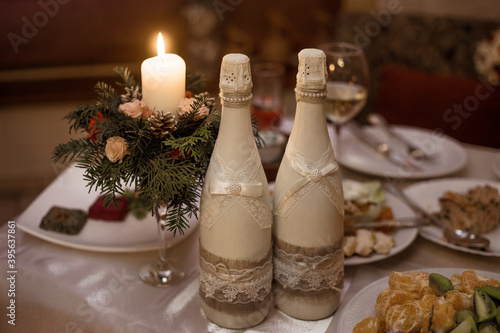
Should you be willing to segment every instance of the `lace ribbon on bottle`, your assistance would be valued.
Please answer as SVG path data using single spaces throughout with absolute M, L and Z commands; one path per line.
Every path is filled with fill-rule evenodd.
M 289 245 L 274 245 L 273 266 L 274 264 L 274 279 L 282 285 L 286 289 L 305 292 L 328 290 L 341 291 L 343 278 L 343 250 L 341 242 L 323 249 L 326 253 L 323 255 L 310 256 L 305 253 L 300 253 L 302 248 Z M 296 248 L 295 253 L 286 252 L 284 248 L 289 248 L 291 247 Z
M 291 185 L 283 197 L 278 202 L 274 210 L 274 214 L 287 217 L 293 209 L 315 188 L 319 188 L 324 195 L 328 198 L 337 209 L 340 214 L 343 215 L 343 205 L 340 206 L 336 198 L 343 198 L 343 192 L 339 185 L 335 181 L 334 172 L 338 170 L 338 164 L 335 162 L 333 150 L 330 145 L 322 156 L 317 162 L 308 161 L 295 147 L 293 142 L 289 142 L 284 156 L 290 161 L 292 169 L 297 173 L 303 177 Z
M 243 168 L 239 171 L 235 171 L 225 164 L 218 152 L 217 146 L 215 146 L 211 161 L 215 177 L 208 185 L 209 191 L 213 198 L 204 210 L 200 218 L 200 224 L 210 229 L 220 217 L 234 205 L 239 204 L 250 214 L 258 225 L 263 229 L 270 228 L 272 219 L 271 213 L 269 209 L 262 200 L 263 183 L 255 181 L 261 165 L 257 148 L 253 149 L 251 155 L 245 163 Z
M 271 290 L 273 274 L 272 257 L 271 248 L 267 255 L 261 260 L 256 262 L 248 260 L 218 260 L 216 264 L 214 258 L 209 258 L 214 256 L 202 249 L 200 252 L 200 262 L 199 266 L 200 290 L 203 296 L 207 298 L 213 299 L 219 302 L 235 304 L 246 304 L 263 301 L 267 298 Z M 233 265 L 233 268 L 228 267 Z

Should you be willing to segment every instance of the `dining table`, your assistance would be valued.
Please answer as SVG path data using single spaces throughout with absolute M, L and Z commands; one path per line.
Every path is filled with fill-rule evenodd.
M 23 226 L 26 218 L 25 212 L 0 226 L 0 254 L 2 269 L 0 304 L 3 313 L 0 322 L 0 332 L 14 332 L 91 333 L 192 332 L 344 332 L 339 326 L 349 302 L 359 296 L 360 291 L 373 282 L 388 276 L 393 271 L 431 270 L 444 268 L 469 269 L 500 274 L 500 256 L 487 256 L 461 251 L 443 246 L 418 235 L 409 246 L 397 253 L 381 260 L 344 266 L 344 284 L 338 309 L 329 317 L 315 321 L 304 321 L 291 318 L 275 307 L 261 324 L 245 330 L 231 330 L 220 327 L 208 321 L 202 310 L 199 295 L 198 265 L 199 255 L 199 227 L 195 222 L 185 235 L 173 237 L 166 256 L 176 267 L 185 273 L 184 278 L 176 284 L 163 288 L 151 286 L 140 280 L 137 273 L 143 265 L 156 259 L 158 252 L 156 245 L 115 249 L 111 248 L 77 246 L 43 237 Z M 500 157 L 500 150 L 491 148 L 461 143 L 466 155 L 466 163 L 458 171 L 435 178 L 448 178 L 479 179 L 494 183 L 500 180 L 492 165 Z M 379 177 L 341 166 L 343 178 L 359 181 L 380 180 L 385 181 L 384 177 Z M 68 176 L 66 169 L 53 182 L 32 204 L 51 201 L 51 191 Z M 100 228 L 96 228 L 91 232 L 113 245 L 120 233 L 101 234 Z M 418 183 L 423 179 L 398 179 L 397 184 L 403 189 Z M 138 232 L 144 228 L 154 233 L 156 226 L 152 220 L 141 222 Z M 42 219 L 43 211 L 33 219 Z M 374 304 L 365 304 L 366 308 L 373 308 Z

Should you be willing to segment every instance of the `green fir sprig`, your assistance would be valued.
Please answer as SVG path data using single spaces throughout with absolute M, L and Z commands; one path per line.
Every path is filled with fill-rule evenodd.
M 214 103 L 214 99 L 204 92 L 204 82 L 201 76 L 187 72 L 186 85 L 195 98 L 190 111 L 178 116 L 176 129 L 164 137 L 158 137 L 153 133 L 149 119 L 132 118 L 120 110 L 120 105 L 124 103 L 119 92 L 111 85 L 101 82 L 97 83 L 95 87 L 97 99 L 94 105 L 79 106 L 65 117 L 69 122 L 69 133 L 85 133 L 86 137 L 71 139 L 67 142 L 56 146 L 53 152 L 53 161 L 74 162 L 77 167 L 85 169 L 84 178 L 90 191 L 99 190 L 107 206 L 115 201 L 117 195 L 123 195 L 132 187 L 146 209 L 152 212 L 163 205 L 167 205 L 169 209 L 166 228 L 176 234 L 183 234 L 190 217 L 197 216 L 202 185 L 217 136 L 220 123 L 221 111 Z M 111 161 L 107 156 L 105 151 L 108 138 L 119 137 L 125 140 L 128 153 L 119 161 Z M 114 68 L 123 81 L 116 83 L 123 91 L 141 91 L 127 67 Z M 208 115 L 198 112 L 203 108 L 208 108 Z

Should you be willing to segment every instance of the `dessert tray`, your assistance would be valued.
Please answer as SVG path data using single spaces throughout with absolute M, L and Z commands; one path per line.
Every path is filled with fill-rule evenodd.
M 52 206 L 56 206 L 87 211 L 92 204 L 98 197 L 100 193 L 93 191 L 89 193 L 83 176 L 84 170 L 71 165 L 45 189 L 17 219 L 17 227 L 29 234 L 47 241 L 64 246 L 83 250 L 105 252 L 135 252 L 155 250 L 159 248 L 159 241 L 157 223 L 154 216 L 148 215 L 143 219 L 138 221 L 130 212 L 124 220 L 119 222 L 88 219 L 86 224 L 78 235 L 68 235 L 39 228 L 42 217 L 47 213 Z M 199 221 L 193 217 L 190 221 L 190 228 L 186 229 L 184 235 L 173 236 L 170 232 L 167 237 L 167 246 L 172 246 L 181 241 L 196 229 Z

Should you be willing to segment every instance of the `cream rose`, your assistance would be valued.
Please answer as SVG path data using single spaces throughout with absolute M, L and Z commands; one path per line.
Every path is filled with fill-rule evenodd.
M 119 110 L 123 112 L 123 113 L 132 118 L 139 118 L 143 116 L 143 112 L 147 110 L 147 106 L 145 102 L 140 100 L 133 100 L 135 101 L 131 102 L 124 103 L 119 106 Z
M 128 153 L 128 146 L 126 141 L 124 138 L 117 136 L 107 139 L 105 150 L 105 153 L 108 159 L 113 163 L 117 162 L 121 163 L 123 159 Z
M 195 100 L 195 98 L 183 98 L 180 102 L 178 106 L 179 109 L 178 114 L 180 116 L 188 112 L 194 111 L 193 110 L 191 106 L 191 105 Z
M 196 98 L 185 98 L 183 99 L 182 99 L 178 106 L 179 109 L 178 114 L 180 116 L 188 112 L 192 112 L 193 110 L 194 109 L 190 106 L 195 102 Z M 210 110 L 209 109 L 206 105 L 203 105 L 197 110 L 196 115 L 194 118 L 196 120 L 204 117 L 208 115 Z
M 209 109 L 207 106 L 204 105 L 200 107 L 197 113 L 197 118 L 202 118 L 208 115 L 210 110 Z

